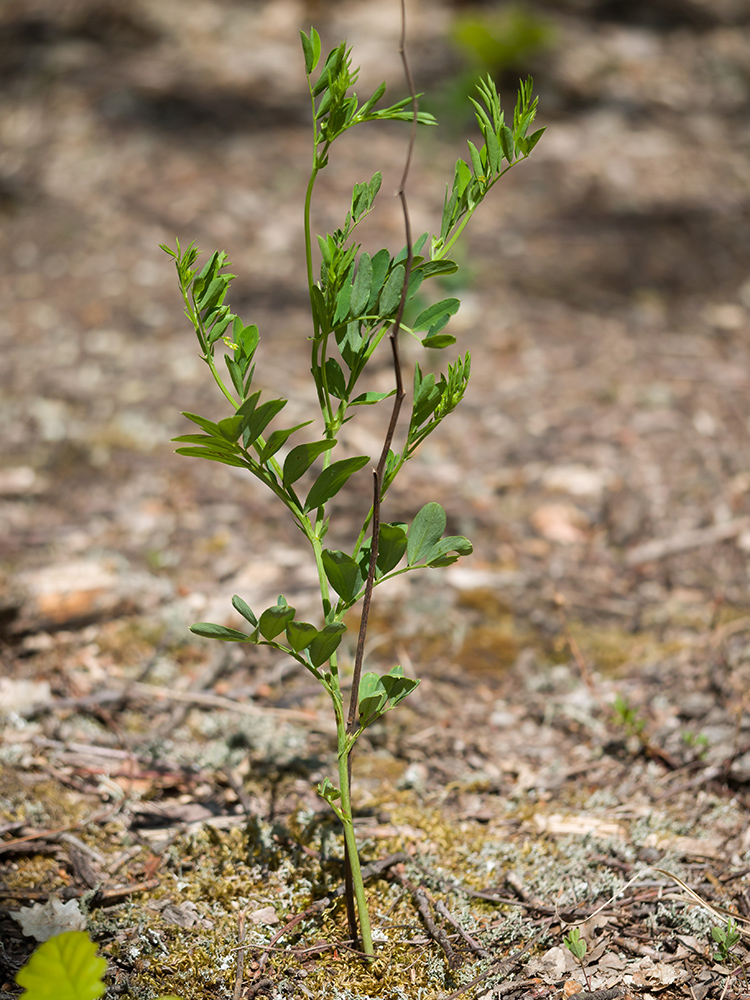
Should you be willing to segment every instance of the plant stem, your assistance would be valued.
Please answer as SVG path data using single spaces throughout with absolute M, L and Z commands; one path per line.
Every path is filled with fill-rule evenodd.
M 341 819 L 344 835 L 346 851 L 346 862 L 349 868 L 359 921 L 359 934 L 363 950 L 368 959 L 372 959 L 374 955 L 371 928 L 352 816 L 350 781 L 350 753 L 353 745 L 343 726 L 343 718 L 339 727 L 339 758 L 338 756 Z

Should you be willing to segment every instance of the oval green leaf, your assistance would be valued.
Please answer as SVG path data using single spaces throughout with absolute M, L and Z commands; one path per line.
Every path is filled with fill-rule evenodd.
M 224 641 L 241 642 L 251 642 L 255 641 L 252 637 L 238 630 L 213 623 L 199 622 L 190 626 L 190 631 L 202 637 L 217 639 Z
M 438 502 L 430 502 L 421 508 L 417 514 L 408 532 L 407 547 L 407 561 L 409 566 L 425 562 L 436 543 L 440 540 L 445 529 L 447 521 L 445 511 Z
M 305 622 L 289 621 L 286 626 L 286 632 L 287 638 L 291 647 L 295 652 L 299 652 L 305 649 L 319 633 L 317 628 L 313 625 Z
M 308 653 L 313 667 L 319 667 L 329 659 L 340 643 L 346 628 L 343 622 L 337 622 L 328 625 L 315 637 L 308 648 Z
M 257 628 L 258 622 L 256 617 L 250 607 L 242 598 L 237 595 L 233 595 L 232 600 L 232 604 L 236 611 L 251 624 L 253 628 Z
M 295 608 L 285 604 L 274 606 L 264 611 L 261 615 L 259 621 L 259 630 L 262 636 L 267 640 L 272 640 L 285 630 L 287 623 L 293 619 L 295 614 Z
M 337 443 L 335 439 L 327 439 L 298 445 L 291 449 L 285 460 L 283 468 L 283 485 L 288 488 L 303 475 L 319 455 L 330 449 Z
M 323 505 L 339 492 L 350 476 L 359 470 L 370 461 L 370 456 L 356 456 L 333 463 L 328 468 L 323 470 L 311 488 L 303 509 L 305 513 Z

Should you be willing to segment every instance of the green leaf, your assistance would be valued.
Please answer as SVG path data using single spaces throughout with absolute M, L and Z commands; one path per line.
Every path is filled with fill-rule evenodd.
M 400 301 L 404 283 L 405 267 L 400 264 L 393 269 L 385 283 L 380 299 L 380 312 L 384 317 L 392 314 L 396 309 Z
M 359 395 L 349 403 L 350 406 L 361 405 L 371 405 L 394 395 L 396 390 L 392 390 L 386 393 L 369 391 Z
M 373 94 L 359 110 L 358 113 L 358 117 L 363 117 L 369 114 L 377 103 L 382 97 L 386 90 L 386 85 L 383 81 L 376 89 Z M 167 252 L 171 252 L 167 248 L 163 247 L 163 249 L 167 249 Z
M 176 443 L 197 444 L 207 448 L 212 451 L 222 453 L 230 456 L 239 454 L 239 449 L 238 445 L 223 438 L 217 438 L 204 434 L 185 434 L 172 439 Z
M 305 622 L 289 621 L 286 626 L 286 634 L 290 646 L 295 652 L 299 652 L 305 649 L 319 633 L 317 628 L 313 625 Z
M 500 141 L 504 157 L 510 164 L 513 160 L 514 152 L 514 145 L 513 134 L 507 126 L 503 125 L 500 131 Z
M 352 474 L 358 471 L 371 460 L 368 455 L 353 457 L 332 463 L 329 467 L 322 471 L 311 488 L 302 511 L 307 512 L 323 505 L 336 495 Z
M 329 357 L 326 361 L 325 366 L 326 378 L 329 392 L 333 395 L 340 399 L 344 399 L 346 394 L 346 380 L 340 365 L 335 358 Z
M 267 401 L 259 406 L 253 411 L 251 420 L 247 425 L 243 433 L 243 441 L 245 448 L 249 448 L 263 432 L 272 419 L 279 413 L 287 403 L 287 400 L 279 398 Z
M 211 345 L 215 343 L 224 335 L 230 323 L 238 319 L 234 315 L 230 313 L 227 307 L 223 307 L 227 310 L 225 315 L 219 318 L 218 314 L 215 322 L 208 335 L 208 344 Z
M 208 448 L 189 447 L 175 449 L 175 453 L 183 456 L 192 457 L 198 457 L 235 467 L 246 467 L 247 463 L 243 459 L 217 450 L 213 451 Z
M 237 316 L 233 322 L 232 341 L 239 346 L 241 353 L 249 358 L 254 354 L 259 342 L 259 328 L 254 324 L 245 327 Z
M 226 365 L 234 388 L 241 399 L 244 395 L 244 386 L 242 372 L 238 363 L 229 354 L 224 355 Z
M 284 631 L 289 621 L 293 620 L 295 613 L 295 609 L 284 602 L 265 610 L 261 615 L 259 621 L 259 629 L 262 636 L 267 640 L 271 640 Z
M 304 31 L 300 29 L 300 33 L 304 56 L 306 73 L 309 76 L 313 71 L 315 67 L 314 59 L 314 55 L 312 43 Z
M 412 325 L 414 332 L 428 330 L 439 319 L 445 315 L 449 317 L 455 314 L 458 310 L 460 306 L 460 300 L 455 297 L 447 298 L 435 303 L 424 310 L 419 314 Z
M 447 334 L 437 334 L 433 335 L 429 335 L 422 339 L 421 343 L 425 348 L 438 349 L 442 349 L 455 343 L 456 343 L 456 339 L 453 335 Z
M 371 260 L 372 268 L 372 276 L 370 297 L 366 309 L 368 313 L 373 312 L 377 303 L 390 263 L 390 255 L 387 249 L 380 249 Z
M 284 462 L 283 469 L 283 483 L 286 489 L 300 478 L 312 464 L 318 456 L 334 447 L 337 442 L 333 439 L 327 439 L 319 441 L 297 445 L 291 449 Z
M 348 604 L 353 603 L 364 582 L 364 577 L 359 565 L 350 555 L 338 550 L 323 549 L 322 560 L 325 573 L 330 584 L 342 600 Z
M 381 678 L 377 673 L 367 672 L 362 675 L 360 681 L 358 711 L 361 725 L 368 725 L 377 719 L 382 713 L 388 699 L 388 695 Z
M 341 796 L 341 792 L 337 787 L 333 785 L 329 778 L 325 776 L 324 780 L 317 785 L 317 792 L 328 804 L 334 807 Z
M 236 442 L 240 434 L 242 428 L 243 420 L 242 416 L 234 415 L 234 416 L 223 419 L 218 424 L 219 430 L 224 439 L 230 443 Z
M 382 676 L 381 682 L 387 694 L 389 703 L 387 711 L 393 709 L 410 694 L 414 691 L 419 684 L 419 680 L 405 677 L 401 665 L 396 665 L 387 674 Z
M 222 437 L 218 424 L 196 414 L 185 411 L 181 414 L 203 429 L 207 433 L 212 436 L 218 438 Z
M 479 151 L 473 143 L 468 139 L 468 143 L 473 170 L 475 177 L 480 181 L 484 179 L 485 171 Z
M 459 557 L 471 554 L 474 550 L 471 542 L 463 536 L 446 536 L 438 541 L 423 560 L 432 568 L 446 566 L 455 562 Z
M 455 172 L 455 186 L 459 196 L 462 196 L 470 183 L 472 178 L 471 170 L 463 159 L 459 159 L 456 163 Z
M 231 280 L 236 276 L 223 274 L 216 277 L 201 296 L 197 303 L 199 310 L 204 318 L 209 315 L 214 308 L 219 305 L 225 296 Z
M 235 594 L 232 598 L 232 604 L 237 612 L 243 617 L 256 629 L 258 625 L 258 620 L 249 606 L 242 598 Z
M 407 550 L 407 561 L 409 566 L 422 563 L 440 539 L 445 529 L 447 521 L 445 511 L 438 502 L 430 502 L 421 508 L 408 531 Z
M 352 292 L 352 286 L 349 280 L 345 278 L 344 283 L 337 295 L 333 320 L 333 325 L 336 326 L 349 316 L 350 304 Z
M 245 633 L 235 629 L 212 623 L 203 622 L 199 622 L 190 626 L 190 631 L 202 637 L 234 642 L 254 642 L 253 638 L 249 636 Z
M 352 288 L 350 306 L 350 315 L 355 318 L 360 316 L 365 310 L 369 301 L 373 278 L 373 263 L 368 253 L 364 252 L 360 256 L 359 265 L 354 280 Z
M 292 434 L 313 422 L 311 419 L 289 429 L 279 429 L 272 432 L 263 448 L 259 454 L 259 462 L 264 463 L 268 461 L 283 445 Z
M 16 983 L 25 989 L 30 1000 L 95 1000 L 104 993 L 105 987 L 102 979 L 107 967 L 106 961 L 96 956 L 96 946 L 83 931 L 71 931 L 54 936 L 40 945 L 23 968 L 16 975 Z
M 458 271 L 458 264 L 453 261 L 447 259 L 427 261 L 419 267 L 425 278 L 452 274 Z
M 385 575 L 395 568 L 403 556 L 407 548 L 407 536 L 406 525 L 401 523 L 384 523 L 380 525 L 377 564 L 377 568 Z
M 313 666 L 317 668 L 330 659 L 340 643 L 346 628 L 344 622 L 336 622 L 325 626 L 313 640 L 308 649 L 308 655 Z

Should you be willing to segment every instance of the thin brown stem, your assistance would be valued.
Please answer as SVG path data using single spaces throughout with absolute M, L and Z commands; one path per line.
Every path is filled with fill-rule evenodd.
M 397 194 L 402 204 L 407 251 L 404 280 L 398 310 L 389 334 L 392 351 L 396 392 L 390 419 L 377 467 L 373 471 L 373 499 L 372 540 L 368 576 L 366 582 L 355 661 L 346 731 L 351 735 L 356 729 L 359 688 L 372 592 L 374 585 L 379 544 L 380 504 L 383 477 L 388 455 L 395 433 L 405 393 L 400 360 L 398 339 L 406 303 L 413 260 L 412 233 L 406 193 L 406 186 L 415 144 L 418 107 L 417 98 L 405 48 L 406 24 L 405 0 L 401 0 L 402 26 L 399 51 L 412 101 L 413 115 L 409 145 L 399 188 Z
M 392 411 L 377 467 L 373 471 L 373 512 L 371 526 L 371 548 L 356 650 L 346 730 L 350 737 L 356 730 L 358 713 L 359 693 L 370 608 L 375 579 L 379 545 L 380 505 L 384 472 L 389 452 L 395 433 L 405 393 L 403 383 L 398 339 L 406 303 L 413 260 L 412 233 L 406 193 L 406 187 L 415 144 L 418 108 L 415 88 L 406 53 L 406 15 L 405 0 L 401 0 L 401 31 L 399 51 L 407 84 L 411 97 L 413 116 L 407 154 L 397 195 L 400 199 L 403 213 L 407 252 L 404 279 L 399 306 L 389 336 L 392 352 L 396 390 Z M 358 939 L 354 894 L 349 853 L 346 847 L 345 852 L 345 891 L 349 931 L 354 942 Z M 349 785 L 351 789 L 351 749 L 347 761 Z

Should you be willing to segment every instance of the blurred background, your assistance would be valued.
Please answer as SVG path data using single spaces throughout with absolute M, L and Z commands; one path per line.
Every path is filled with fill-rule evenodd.
M 476 129 L 467 99 L 479 74 L 492 73 L 510 111 L 518 77 L 533 74 L 546 134 L 530 159 L 499 184 L 466 232 L 457 278 L 432 294 L 458 294 L 464 303 L 451 328 L 475 359 L 475 379 L 463 406 L 427 444 L 389 500 L 388 519 L 410 518 L 427 499 L 444 503 L 453 529 L 472 537 L 477 554 L 450 575 L 398 591 L 378 627 L 384 656 L 410 635 L 415 659 L 474 670 L 492 679 L 530 648 L 538 665 L 568 658 L 554 598 L 562 593 L 595 666 L 615 670 L 633 662 L 633 634 L 661 642 L 673 626 L 706 629 L 721 608 L 744 614 L 750 534 L 748 331 L 750 327 L 750 15 L 748 0 L 536 0 L 478 3 L 408 0 L 409 55 L 424 107 L 440 117 L 440 129 L 421 131 L 408 193 L 416 232 L 438 226 L 445 184 Z M 0 524 L 0 617 L 8 675 L 46 676 L 65 688 L 60 672 L 75 666 L 78 689 L 85 690 L 101 671 L 129 670 L 165 634 L 181 649 L 164 677 L 208 655 L 184 630 L 196 618 L 233 622 L 228 597 L 238 591 L 253 605 L 284 591 L 313 606 L 314 582 L 298 537 L 256 485 L 226 469 L 175 456 L 169 438 L 188 429 L 180 410 L 223 416 L 182 313 L 173 268 L 157 244 L 174 240 L 227 250 L 237 277 L 230 299 L 233 309 L 261 328 L 257 385 L 290 395 L 289 414 L 305 420 L 314 397 L 306 380 L 308 324 L 302 239 L 302 201 L 310 159 L 310 128 L 298 28 L 317 25 L 326 51 L 346 36 L 362 73 L 356 91 L 365 96 L 384 78 L 394 98 L 405 94 L 397 48 L 401 14 L 396 0 L 5 0 L 0 10 Z M 384 189 L 364 235 L 370 250 L 404 241 L 395 190 L 406 147 L 407 127 L 377 126 L 344 137 L 318 187 L 313 215 L 320 233 L 341 223 L 352 185 L 383 169 Z M 368 501 L 364 478 L 342 507 L 338 546 Z M 377 449 L 377 426 L 351 426 L 352 447 Z M 676 545 L 646 559 L 639 545 L 667 539 Z M 694 531 L 708 531 L 709 545 L 696 546 Z M 443 367 L 450 352 L 422 363 Z

